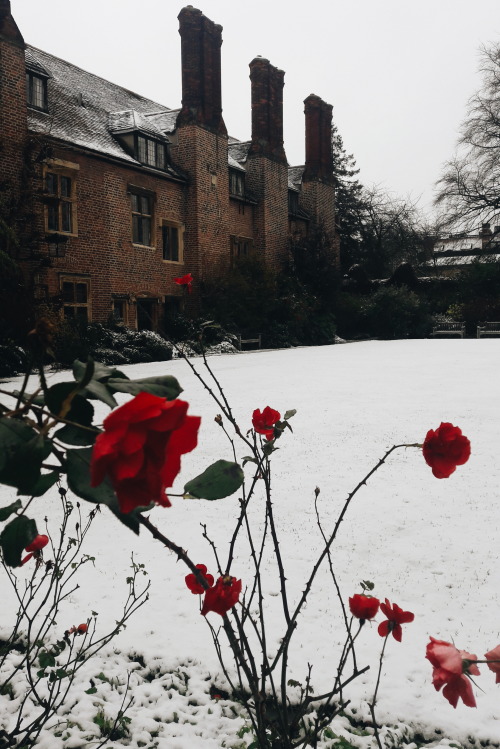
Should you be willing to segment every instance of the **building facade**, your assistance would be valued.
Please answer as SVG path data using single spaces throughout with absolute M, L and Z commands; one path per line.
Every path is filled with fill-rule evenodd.
M 112 316 L 132 328 L 161 329 L 163 314 L 187 305 L 196 310 L 200 282 L 250 254 L 257 256 L 277 272 L 288 254 L 290 243 L 320 227 L 334 260 L 338 260 L 331 144 L 332 107 L 313 94 L 305 99 L 305 166 L 289 167 L 283 144 L 283 73 L 260 56 L 251 61 L 252 140 L 243 142 L 228 136 L 222 113 L 221 86 L 222 28 L 191 6 L 183 8 L 178 16 L 181 40 L 182 106 L 174 110 L 133 93 L 27 44 L 11 15 L 10 0 L 0 0 L 0 186 L 20 240 L 15 252 L 35 299 L 58 300 L 63 317 L 104 322 Z M 173 281 L 189 273 L 194 277 L 192 295 Z

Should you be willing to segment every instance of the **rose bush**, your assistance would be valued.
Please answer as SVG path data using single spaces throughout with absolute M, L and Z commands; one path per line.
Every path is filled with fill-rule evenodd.
M 153 502 L 167 508 L 171 504 L 165 493 L 167 487 L 171 487 L 180 469 L 182 455 L 191 451 L 196 447 L 200 418 L 187 415 L 188 403 L 177 399 L 169 401 L 146 392 L 141 392 L 128 402 L 112 411 L 103 422 L 104 431 L 96 438 L 91 461 L 91 485 L 96 488 L 108 475 L 113 486 L 122 512 L 127 513 L 138 507 L 147 507 Z

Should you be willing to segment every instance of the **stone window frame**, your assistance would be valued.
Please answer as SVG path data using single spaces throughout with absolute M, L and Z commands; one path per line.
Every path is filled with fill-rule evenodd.
M 136 186 L 128 185 L 128 194 L 130 198 L 131 218 L 131 238 L 133 246 L 155 248 L 155 235 L 154 231 L 155 227 L 154 221 L 155 207 L 155 193 L 150 190 Z M 147 210 L 144 202 L 147 201 Z M 149 242 L 145 242 L 144 239 L 149 239 Z
M 146 166 L 166 171 L 167 167 L 167 144 L 151 137 L 141 132 L 134 132 L 134 154 L 137 161 Z
M 182 265 L 184 262 L 184 234 L 185 226 L 181 222 L 168 218 L 161 218 L 160 227 L 162 242 L 162 260 L 166 263 L 176 265 Z M 171 257 L 167 257 L 164 255 L 168 254 L 165 239 L 165 234 L 169 234 L 169 241 L 176 233 L 177 239 L 177 258 Z
M 39 111 L 48 112 L 48 77 L 42 74 L 27 69 L 26 74 L 26 91 L 27 105 L 31 108 L 35 109 Z
M 253 254 L 255 243 L 253 238 L 251 237 L 236 235 L 230 235 L 230 253 L 231 263 L 232 263 L 240 259 L 249 257 Z
M 59 284 L 62 301 L 62 318 L 70 320 L 78 320 L 84 318 L 86 322 L 90 322 L 92 318 L 91 291 L 91 276 L 86 274 L 59 273 Z M 74 290 L 71 299 L 67 293 L 70 289 L 64 288 L 64 284 L 73 286 Z M 82 288 L 78 289 L 79 286 L 85 288 L 85 294 L 83 299 L 81 295 Z M 85 310 L 86 314 L 82 315 L 79 310 Z M 69 310 L 73 310 L 73 314 L 68 314 Z
M 231 196 L 243 198 L 245 195 L 245 172 L 233 168 L 229 168 L 229 192 Z
M 58 159 L 52 159 L 43 165 L 42 175 L 43 183 L 44 217 L 44 227 L 46 235 L 78 236 L 77 184 L 78 173 L 80 168 L 79 164 Z M 55 209 L 56 227 L 51 218 L 51 214 Z M 70 218 L 69 230 L 62 227 L 67 226 L 66 219 L 68 214 Z M 54 181 L 55 177 L 55 190 L 53 189 Z M 51 179 L 47 179 L 50 174 Z M 69 192 L 68 186 L 69 179 Z

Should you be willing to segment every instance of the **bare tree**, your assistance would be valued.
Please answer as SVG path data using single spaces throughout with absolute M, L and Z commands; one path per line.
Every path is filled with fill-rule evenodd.
M 482 75 L 482 84 L 480 90 L 472 96 L 468 103 L 466 118 L 462 124 L 457 152 L 453 158 L 445 164 L 443 173 L 437 184 L 438 192 L 435 203 L 442 208 L 442 225 L 449 229 L 469 230 L 480 222 L 493 222 L 500 217 L 500 42 L 481 49 L 480 71 Z

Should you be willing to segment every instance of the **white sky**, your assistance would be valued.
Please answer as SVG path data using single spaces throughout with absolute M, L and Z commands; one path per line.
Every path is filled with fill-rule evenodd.
M 250 137 L 250 86 L 247 63 L 259 53 L 285 72 L 284 131 L 286 152 L 291 165 L 304 163 L 304 130 L 303 99 L 312 92 L 334 105 L 334 117 L 348 151 L 353 153 L 361 170 L 360 179 L 367 185 L 375 183 L 398 195 L 421 197 L 422 208 L 429 205 L 441 164 L 451 156 L 468 97 L 478 88 L 478 50 L 480 45 L 500 40 L 500 16 L 498 0 L 425 0 L 410 3 L 406 0 L 311 0 L 299 3 L 282 0 L 199 0 L 193 4 L 223 28 L 222 66 L 224 116 L 229 133 L 243 140 Z M 177 16 L 184 3 L 165 0 L 11 0 L 12 12 L 27 42 L 174 109 L 181 103 L 180 41 Z

